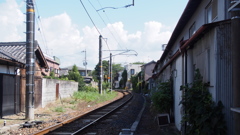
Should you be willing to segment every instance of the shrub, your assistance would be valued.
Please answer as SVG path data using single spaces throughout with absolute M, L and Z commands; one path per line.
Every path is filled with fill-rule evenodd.
M 170 81 L 165 82 L 161 83 L 160 83 L 158 87 L 158 91 L 154 93 L 153 94 L 151 98 L 153 102 L 153 105 L 154 109 L 155 109 L 161 113 L 169 113 L 170 110 L 172 106 L 173 102 L 173 97 L 172 92 L 171 85 Z
M 186 86 L 182 86 L 181 90 L 185 90 L 185 94 L 182 98 L 182 101 L 179 103 L 182 104 L 185 108 L 185 112 L 186 112 L 182 119 L 183 119 L 182 122 L 186 123 L 187 130 L 187 134 L 194 135 L 222 135 L 226 134 L 226 127 L 224 119 L 224 116 L 222 112 L 223 106 L 223 105 L 220 100 L 217 105 L 212 101 L 212 97 L 207 88 L 204 84 L 202 80 L 202 76 L 197 68 L 195 75 L 193 83 L 189 84 Z

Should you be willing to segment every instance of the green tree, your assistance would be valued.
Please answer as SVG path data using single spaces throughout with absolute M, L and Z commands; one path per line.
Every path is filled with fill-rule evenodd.
M 137 75 L 131 76 L 131 81 L 133 89 L 133 91 L 138 92 L 136 93 L 140 92 L 138 84 L 139 85 L 138 83 L 140 82 L 138 82 L 140 78 L 141 80 L 141 73 L 140 71 Z
M 122 64 L 112 64 L 112 73 L 114 78 L 117 73 L 118 75 L 118 72 L 122 71 L 124 68 L 120 65 Z
M 122 82 L 121 82 L 124 89 L 126 87 L 127 77 L 127 70 L 125 69 L 122 74 L 122 80 L 121 78 Z
M 80 74 L 76 65 L 74 63 L 74 65 L 71 71 L 69 71 L 68 78 L 69 80 L 73 80 L 77 82 L 78 82 L 78 89 L 79 91 L 83 89 L 85 85 L 83 78 Z
M 103 61 L 102 62 L 102 72 L 103 78 L 106 74 L 107 76 L 109 72 L 109 62 L 105 60 Z M 99 62 L 95 67 L 92 75 L 93 75 L 95 79 L 99 80 L 100 65 Z

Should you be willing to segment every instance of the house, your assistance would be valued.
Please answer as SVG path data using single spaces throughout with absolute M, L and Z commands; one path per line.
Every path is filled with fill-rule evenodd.
M 0 42 L 0 89 L 1 87 L 0 96 L 0 117 L 13 114 L 18 113 L 25 110 L 25 98 L 26 92 L 25 88 L 26 84 L 26 73 L 25 69 L 26 61 L 26 43 L 24 42 Z M 34 44 L 35 58 L 35 72 L 34 76 L 35 80 L 35 102 L 34 104 L 36 108 L 39 104 L 38 100 L 39 101 L 41 100 L 41 96 L 39 96 L 41 92 L 41 88 L 40 87 L 41 83 L 39 83 L 42 77 L 41 73 L 41 69 L 47 69 L 48 67 L 46 60 L 44 57 L 42 52 L 36 40 Z
M 60 67 L 59 68 L 60 63 L 60 59 L 55 56 L 52 56 L 54 57 L 48 55 L 48 54 L 43 53 L 44 56 L 46 60 L 49 67 L 49 69 L 45 70 L 46 69 L 42 69 L 42 74 L 46 76 L 49 76 L 50 74 L 50 72 L 54 72 L 55 76 L 55 77 L 59 77 Z
M 89 69 L 87 69 L 80 67 L 77 66 L 78 70 L 80 74 L 80 75 L 84 77 L 85 75 L 86 77 L 90 74 L 88 73 L 91 73 L 91 70 Z M 60 73 L 59 74 L 60 76 L 64 75 L 68 75 L 68 72 L 72 70 L 73 66 L 67 66 L 69 67 L 60 68 Z
M 142 75 L 142 83 L 145 84 L 145 89 L 149 90 L 154 88 L 152 87 L 155 87 L 155 83 L 156 82 L 152 81 L 153 70 L 155 66 L 156 62 L 153 60 L 149 62 L 145 64 L 144 63 L 141 67 Z
M 87 69 L 80 67 L 77 66 L 78 70 L 80 74 L 84 79 L 84 82 L 87 83 L 91 83 L 92 79 L 93 80 L 92 76 L 89 76 L 89 73 L 91 73 L 91 70 L 89 69 Z M 60 67 L 60 71 L 59 75 L 61 76 L 68 75 L 68 72 L 72 70 L 73 66 L 67 66 L 69 67 L 61 68 Z
M 142 64 L 141 63 L 137 64 L 139 63 L 130 63 L 126 65 L 125 64 L 124 68 L 127 72 L 127 80 L 126 87 L 129 89 L 133 88 L 132 87 L 132 85 L 130 81 L 131 77 L 132 76 L 138 74 L 140 71 L 141 73 L 141 68 Z
M 157 62 L 154 68 L 152 77 L 156 83 L 164 82 L 172 78 L 173 86 L 174 100 L 173 111 L 175 120 L 175 124 L 178 129 L 182 130 L 181 120 L 184 113 L 182 106 L 178 104 L 181 100 L 184 93 L 180 90 L 180 86 L 193 82 L 195 69 L 199 69 L 205 83 L 208 84 L 208 88 L 215 102 L 221 101 L 224 105 L 223 114 L 224 112 L 227 128 L 227 135 L 235 135 L 240 133 L 240 110 L 237 108 L 240 107 L 240 99 L 239 94 L 240 86 L 239 79 L 240 75 L 239 70 L 240 66 L 239 61 L 239 49 L 240 40 L 238 36 L 240 31 L 240 22 L 239 18 L 240 14 L 238 10 L 240 6 L 240 1 L 235 1 L 227 0 L 223 1 L 219 0 L 205 0 L 201 1 L 193 0 L 189 0 L 187 5 L 174 30 L 163 54 Z
M 132 85 L 130 81 L 131 77 L 132 76 L 138 74 L 140 71 L 141 73 L 141 67 L 142 63 L 130 63 L 125 65 L 124 66 L 124 70 L 128 71 L 127 72 L 127 80 L 126 87 L 129 89 L 133 88 L 132 87 Z M 118 72 L 118 76 L 114 78 L 114 87 L 117 88 L 122 87 L 121 85 L 120 87 L 120 82 L 122 78 L 122 75 L 123 71 L 119 71 L 121 72 Z

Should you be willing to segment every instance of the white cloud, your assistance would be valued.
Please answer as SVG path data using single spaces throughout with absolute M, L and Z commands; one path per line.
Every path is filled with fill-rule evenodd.
M 72 21 L 71 17 L 67 13 L 63 13 L 47 18 L 42 18 L 40 24 L 40 21 L 38 26 L 36 22 L 36 39 L 39 43 L 44 53 L 48 47 L 48 52 L 53 55 L 59 57 L 61 61 L 61 67 L 63 67 L 75 64 L 79 66 L 83 66 L 82 63 L 84 59 L 84 53 L 81 52 L 86 49 L 87 54 L 88 68 L 93 69 L 98 62 L 99 56 L 99 34 L 95 27 L 85 26 L 84 28 L 80 28 L 75 24 Z M 120 55 L 113 58 L 113 63 L 136 62 L 138 61 L 143 62 L 148 62 L 152 60 L 158 60 L 162 53 L 161 49 L 161 45 L 167 43 L 171 34 L 170 26 L 166 26 L 158 22 L 154 21 L 150 21 L 143 24 L 145 31 L 137 31 L 134 33 L 129 33 L 124 27 L 123 22 L 117 22 L 110 24 L 103 28 L 99 28 L 99 31 L 104 35 L 105 41 L 102 40 L 103 50 L 117 50 L 129 49 L 134 51 L 128 53 L 134 54 L 135 50 L 138 54 L 138 56 L 132 56 Z M 24 41 L 25 39 L 25 34 L 21 33 L 25 28 L 25 24 L 22 22 L 25 21 L 25 16 L 20 10 L 20 8 L 14 0 L 7 0 L 6 3 L 0 4 L 0 24 L 1 28 L 0 33 L 0 38 L 1 42 Z M 108 57 L 110 52 L 104 51 L 103 53 L 103 57 Z M 45 47 L 43 38 L 41 37 L 45 37 L 47 42 L 47 47 Z M 37 31 L 38 27 L 41 27 L 41 31 Z M 113 55 L 121 52 L 112 52 Z M 105 40 L 107 43 L 109 45 L 106 45 Z
M 25 28 L 25 22 L 24 24 L 25 19 L 25 15 L 21 12 L 20 7 L 16 2 L 15 0 L 6 0 L 6 2 L 1 4 L 0 5 L 0 10 L 1 8 L 0 15 L 0 28 L 1 32 L 0 33 L 0 42 L 15 41 L 25 40 L 25 36 L 24 32 L 26 31 Z

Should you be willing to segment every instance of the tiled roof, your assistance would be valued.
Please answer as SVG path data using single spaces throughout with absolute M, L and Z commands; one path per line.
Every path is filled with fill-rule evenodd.
M 0 42 L 0 59 L 4 59 L 9 61 L 16 62 L 23 64 L 26 64 L 26 42 Z M 35 41 L 34 46 L 35 49 L 34 49 L 36 57 L 38 60 L 41 67 L 49 68 L 48 67 L 45 57 L 44 59 L 44 57 L 40 48 L 37 41 Z
M 25 64 L 26 54 L 26 46 L 25 42 L 0 42 L 0 58 L 1 58 L 13 61 L 18 62 Z

